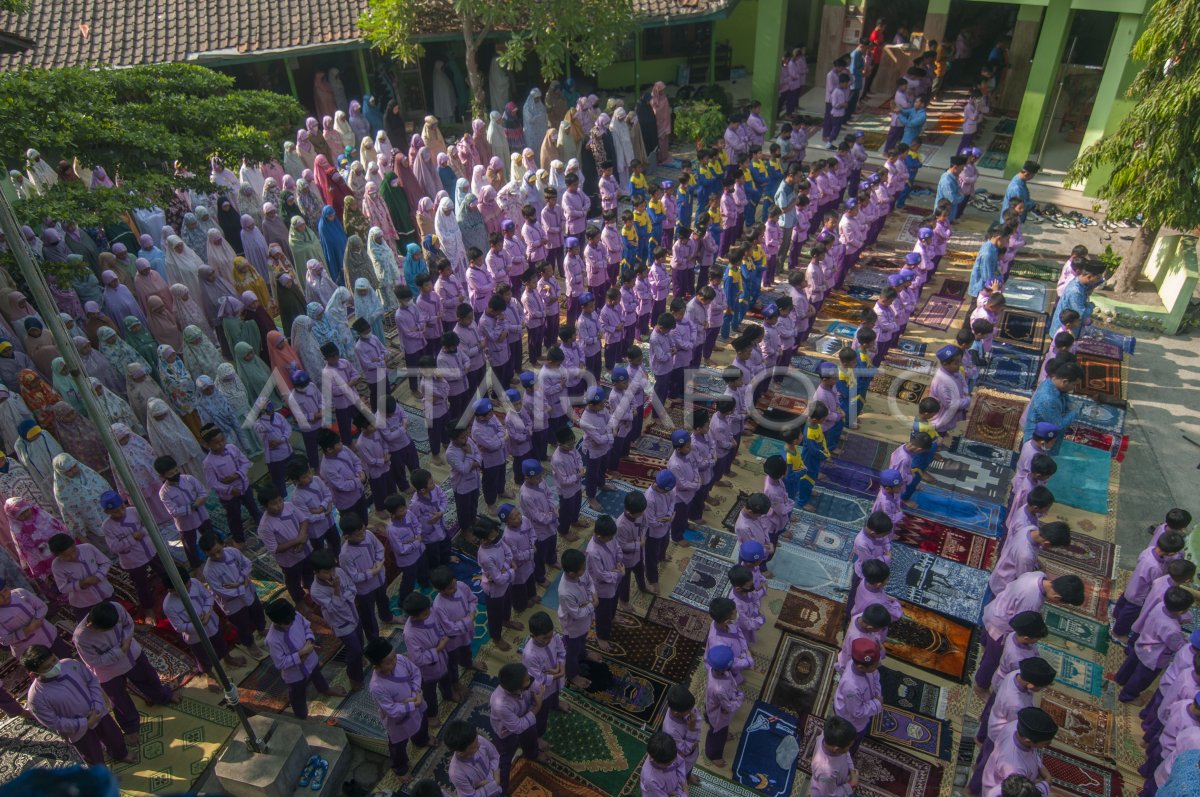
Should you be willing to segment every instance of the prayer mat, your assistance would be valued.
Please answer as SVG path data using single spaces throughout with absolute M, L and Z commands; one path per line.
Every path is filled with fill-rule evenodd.
M 412 440 L 416 445 L 418 452 L 426 454 L 431 452 L 428 430 L 424 417 L 423 411 L 410 408 L 405 405 L 400 405 L 406 417 L 406 428 Z
M 712 396 L 719 396 L 725 394 L 726 386 L 719 370 L 706 367 L 702 367 L 690 373 L 689 392 Z
M 785 396 L 797 399 L 803 399 L 807 402 L 808 397 L 815 391 L 818 381 L 806 373 L 798 373 L 793 369 L 781 375 L 781 378 L 768 389 L 767 395 L 772 397 Z M 815 378 L 815 373 L 810 375 Z
M 761 693 L 763 700 L 773 705 L 784 705 L 801 716 L 809 714 L 823 717 L 832 698 L 833 665 L 837 656 L 837 647 L 817 643 L 785 632 L 780 642 Z
M 1014 468 L 1018 459 L 1018 454 L 1012 450 L 998 447 L 987 443 L 961 436 L 954 439 L 944 451 L 957 456 L 972 458 L 988 464 L 1009 468 Z
M 689 785 L 688 790 L 689 797 L 757 797 L 758 792 L 748 789 L 717 776 L 704 769 L 698 767 L 693 769 L 693 774 L 700 779 L 699 785 Z
M 1045 312 L 1047 285 L 1041 281 L 1018 277 L 1008 279 L 1004 284 L 1003 293 L 1006 300 L 1006 307 L 1011 309 L 1022 310 L 1040 314 Z
M 658 624 L 626 612 L 619 612 L 614 621 L 610 649 L 603 655 L 608 659 L 637 668 L 664 675 L 676 682 L 687 682 L 694 668 L 700 661 L 704 651 L 704 644 L 684 637 L 674 628 Z
M 1119 361 L 1123 360 L 1125 352 L 1121 346 L 1103 339 L 1087 337 L 1086 332 L 1084 337 L 1077 339 L 1072 350 L 1077 353 Z
M 1064 439 L 1110 452 L 1116 457 L 1120 450 L 1120 445 L 1114 435 L 1096 430 L 1086 426 L 1073 426 L 1068 429 Z
M 789 523 L 786 530 L 792 534 L 790 539 L 780 539 L 780 543 L 798 545 L 831 557 L 849 559 L 853 558 L 853 543 L 859 529 L 805 511 L 793 512 L 793 518 Z
M 1070 754 L 1056 748 L 1049 748 L 1044 751 L 1043 764 L 1050 773 L 1052 784 L 1059 789 L 1083 797 L 1116 797 L 1123 792 L 1123 779 L 1117 770 L 1102 766 Z
M 1013 469 L 1000 464 L 993 464 L 969 457 L 963 457 L 942 451 L 929 466 L 929 472 L 937 481 L 937 485 L 952 492 L 1003 505 L 1008 498 L 1013 477 Z
M 692 550 L 679 581 L 670 594 L 671 598 L 682 603 L 706 611 L 714 598 L 725 596 L 729 590 L 728 573 L 730 562 L 698 550 Z
M 190 651 L 178 645 L 167 639 L 167 635 L 161 632 L 156 628 L 150 629 L 143 625 L 137 625 L 135 629 L 135 635 L 152 666 L 158 674 L 160 679 L 168 688 L 175 689 L 188 683 L 195 675 L 195 663 Z M 130 684 L 131 688 L 137 689 Z
M 846 280 L 846 286 L 857 286 L 870 289 L 877 293 L 888 285 L 889 273 L 873 268 L 856 268 L 851 271 Z
M 620 459 L 616 469 L 623 479 L 635 487 L 643 489 L 653 484 L 658 472 L 663 469 L 663 459 L 658 456 L 648 456 L 640 453 L 632 452 Z
M 1007 449 L 1014 449 L 1021 435 L 1021 417 L 1028 403 L 1028 399 L 979 387 L 975 392 L 975 399 L 969 417 L 965 435 L 969 438 Z
M 1107 514 L 1109 506 L 1108 495 L 1112 464 L 1111 453 L 1088 446 L 1065 441 L 1054 458 L 1058 467 L 1056 472 L 1047 483 L 1047 487 L 1054 493 L 1056 500 L 1070 506 L 1099 514 Z
M 849 495 L 830 490 L 819 490 L 813 497 L 810 503 L 813 508 L 809 510 L 814 514 L 836 521 L 846 526 L 860 528 L 864 525 L 872 510 L 873 501 L 863 498 Z
M 827 361 L 810 355 L 798 354 L 792 358 L 792 367 L 803 372 L 811 374 L 817 374 L 820 363 Z
M 853 299 L 874 303 L 877 299 L 880 290 L 857 285 L 847 285 L 845 289 L 846 294 Z
M 1003 170 L 1007 162 L 1009 150 L 1012 142 L 1012 136 L 1005 134 L 995 134 L 978 164 L 980 168 Z
M 1008 308 L 1001 317 L 995 333 L 996 339 L 1033 352 L 1040 355 L 1045 349 L 1047 315 L 1038 313 Z
M 1005 514 L 1005 507 L 987 502 L 962 498 L 956 494 L 931 485 L 921 484 L 912 497 L 918 507 L 906 511 L 974 533 L 991 538 L 998 538 Z
M 826 328 L 827 334 L 843 338 L 853 338 L 857 330 L 857 326 L 848 322 L 839 320 L 832 323 Z
M 1108 607 L 1112 583 L 1110 579 L 1087 573 L 1080 573 L 1072 565 L 1057 560 L 1041 562 L 1041 568 L 1050 579 L 1069 574 L 1078 575 L 1081 579 L 1084 591 L 1084 600 L 1080 607 L 1061 607 L 1065 610 L 1106 623 L 1108 619 Z
M 841 338 L 831 334 L 819 336 L 815 338 L 810 338 L 809 343 L 813 350 L 821 354 L 828 355 L 835 355 L 846 345 L 845 341 Z M 843 321 L 838 323 L 847 323 Z
M 879 669 L 884 704 L 935 719 L 944 719 L 949 695 L 947 690 L 903 672 L 885 667 Z
M 758 436 L 754 436 L 750 444 L 749 449 L 750 454 L 756 458 L 763 459 L 776 455 L 783 456 L 785 451 L 785 446 L 782 440 Z
M 860 780 L 855 792 L 858 797 L 936 797 L 940 792 L 943 773 L 941 766 L 868 738 L 863 742 L 855 756 L 855 764 Z M 811 760 L 825 721 L 815 714 L 810 714 L 804 721 L 804 734 L 799 758 L 801 770 L 811 775 Z
M 851 432 L 844 432 L 841 441 L 842 450 L 838 457 L 840 460 L 865 466 L 877 470 L 882 470 L 887 468 L 892 454 L 897 446 L 887 442 Z
M 906 375 L 915 374 L 923 376 L 932 376 L 934 369 L 934 364 L 931 360 L 921 357 L 912 356 L 896 350 L 887 352 L 883 360 L 883 365 L 899 371 Z
M 827 319 L 839 319 L 856 325 L 861 322 L 862 311 L 871 307 L 873 303 L 852 298 L 844 294 L 833 293 L 825 297 L 820 309 L 820 315 Z
M 1044 643 L 1038 643 L 1039 654 L 1057 671 L 1056 684 L 1072 688 L 1097 698 L 1101 696 L 1104 679 L 1104 675 L 1102 667 L 1081 657 Z
M 899 338 L 895 343 L 894 350 L 901 353 L 916 357 L 922 356 L 927 352 L 928 344 L 924 342 L 905 338 Z
M 805 420 L 801 415 L 774 407 L 770 407 L 759 412 L 753 419 L 755 426 L 753 431 L 757 434 L 782 440 L 784 435 L 792 430 L 799 430 L 804 426 Z
M 1000 391 L 1029 396 L 1036 387 L 1041 360 L 1038 356 L 1013 346 L 995 342 L 992 349 L 991 358 L 981 370 L 979 376 L 979 384 Z
M 738 747 L 731 766 L 734 781 L 769 797 L 788 797 L 791 793 L 797 771 L 798 733 L 798 718 L 762 701 L 756 701 L 739 736 Z
M 1085 573 L 1106 579 L 1111 578 L 1118 548 L 1112 543 L 1084 534 L 1077 533 L 1072 535 L 1071 545 L 1065 546 L 1040 549 L 1038 555 L 1040 561 L 1057 563 L 1068 572 Z
M 386 731 L 381 722 L 377 703 L 367 689 L 374 672 L 371 667 L 366 668 L 363 688 L 352 692 L 339 704 L 326 722 L 340 728 L 353 739 L 354 743 L 382 754 L 387 754 L 388 742 Z M 474 705 L 480 713 L 489 706 L 490 693 L 497 683 L 495 679 L 483 675 L 479 681 L 471 681 L 469 674 L 464 680 L 467 686 L 467 693 L 461 706 Z M 401 629 L 394 629 L 386 640 L 400 653 L 407 653 Z M 470 715 L 469 708 L 464 717 Z
M 901 545 L 892 547 L 891 576 L 886 586 L 887 594 L 969 623 L 979 623 L 981 607 L 987 586 L 988 573 L 935 555 Z
M 836 459 L 831 459 L 822 464 L 818 484 L 821 488 L 832 486 L 839 490 L 866 498 L 873 498 L 878 489 L 878 483 L 879 471 L 857 464 L 844 462 Z
M 894 707 L 885 705 L 882 711 L 872 717 L 869 733 L 877 740 L 896 747 L 917 752 L 947 761 L 951 760 L 952 737 L 950 723 L 927 717 Z
M 1134 354 L 1136 347 L 1136 338 L 1132 336 L 1127 336 L 1095 324 L 1086 326 L 1082 334 L 1083 339 L 1101 340 L 1119 347 L 1127 354 Z
M 795 545 L 783 544 L 777 550 L 769 565 L 772 576 L 768 581 L 770 587 L 783 590 L 793 586 L 806 591 L 816 593 L 836 602 L 844 603 L 847 599 L 852 570 L 851 563 L 847 560 L 834 559 Z
M 888 654 L 919 668 L 961 682 L 965 681 L 971 670 L 976 649 L 974 625 L 957 621 L 915 604 L 902 601 L 903 617 L 891 625 L 885 645 Z
M 668 460 L 673 452 L 673 447 L 668 439 L 651 435 L 642 435 L 631 444 L 631 451 L 643 456 L 664 460 Z
M 605 488 L 597 492 L 597 499 L 603 509 L 599 512 L 590 508 L 586 500 L 582 501 L 581 516 L 594 520 L 602 514 L 607 514 L 614 518 L 619 517 L 624 511 L 624 503 L 626 494 L 634 491 L 641 492 L 642 490 L 627 482 L 608 478 Z M 663 468 L 660 463 L 659 469 Z
M 845 624 L 846 609 L 844 603 L 838 603 L 822 596 L 789 587 L 775 622 L 776 627 L 788 632 L 802 635 L 820 642 L 836 644 L 837 636 Z
M 870 392 L 887 397 L 893 397 L 902 401 L 914 403 L 918 402 L 929 385 L 910 379 L 904 379 L 882 371 L 878 371 L 869 386 Z
M 666 693 L 673 681 L 661 674 L 623 664 L 605 655 L 602 662 L 584 661 L 582 674 L 592 682 L 586 690 L 577 690 L 571 687 L 572 691 L 587 698 L 606 715 L 613 715 L 636 725 L 657 726 L 665 709 Z
M 960 300 L 965 298 L 969 283 L 965 280 L 947 277 L 938 289 L 937 294 L 943 296 Z
M 1014 260 L 1010 267 L 1009 274 L 1010 279 L 1018 277 L 1047 282 L 1056 282 L 1061 273 L 1061 265 L 1055 262 L 1024 260 Z
M 1113 714 L 1089 703 L 1052 689 L 1042 691 L 1040 706 L 1058 723 L 1059 731 L 1055 738 L 1056 743 L 1070 746 L 1086 754 L 1103 759 L 1111 758 L 1112 751 Z
M 638 732 L 642 722 L 632 723 L 612 713 L 598 710 L 595 704 L 580 698 L 574 690 L 568 689 L 562 698 L 570 704 L 572 711 L 566 714 L 553 712 L 544 739 L 553 746 L 553 752 L 543 758 L 542 764 L 556 772 L 581 778 L 608 795 L 631 794 L 633 790 L 625 791 L 627 785 L 636 788 L 636 777 L 645 753 L 645 743 L 649 735 L 646 731 Z M 439 782 L 449 782 L 444 777 Z
M 970 533 L 936 521 L 910 514 L 906 514 L 895 530 L 895 541 L 973 568 L 988 570 L 995 565 L 998 548 L 998 540 Z
M 736 536 L 728 532 L 719 530 L 707 526 L 695 525 L 686 529 L 683 537 L 692 544 L 693 548 L 726 560 L 731 563 L 736 561 L 738 544 Z
M 289 710 L 289 698 L 287 685 L 269 657 L 256 666 L 238 685 L 240 702 L 252 710 L 260 713 L 267 712 L 282 713 Z M 315 622 L 313 630 L 316 638 L 316 650 L 321 667 L 327 664 L 340 649 L 342 644 L 329 630 L 327 625 L 320 631 Z
M 577 779 L 555 772 L 538 762 L 532 761 L 522 756 L 514 761 L 510 776 L 510 785 L 507 793 L 513 797 L 554 797 L 567 794 L 576 795 L 580 797 L 605 797 L 605 792 Z
M 1080 396 L 1068 396 L 1068 410 L 1078 412 L 1076 424 L 1090 427 L 1099 431 L 1117 435 L 1123 434 L 1126 413 L 1124 409 L 1112 405 L 1100 404 L 1088 398 Z
M 1084 354 L 1078 356 L 1076 361 L 1084 369 L 1084 376 L 1080 388 L 1081 392 L 1088 394 L 1102 394 L 1114 399 L 1125 399 L 1125 391 L 1121 370 L 1121 362 L 1109 359 L 1099 358 Z
M 939 294 L 934 294 L 928 298 L 911 320 L 915 324 L 928 328 L 943 331 L 948 329 L 956 318 L 963 299 Z
M 110 768 L 119 780 L 123 793 L 168 794 L 186 792 L 206 769 L 232 734 L 238 724 L 237 715 L 226 706 L 218 706 L 183 696 L 181 703 L 141 711 L 140 741 L 129 749 L 137 755 L 136 763 L 112 762 Z
M 4 741 L 4 750 L 0 758 L 0 782 L 8 783 L 29 769 L 57 769 L 82 763 L 73 746 L 58 734 L 43 727 L 38 723 L 19 717 L 5 718 L 0 723 L 0 736 Z
M 696 608 L 662 596 L 656 596 L 646 617 L 649 621 L 675 629 L 684 638 L 705 643 L 711 620 L 707 611 Z
M 764 401 L 759 403 L 761 407 L 784 413 L 793 417 L 804 414 L 808 406 L 808 395 L 802 396 L 791 395 L 790 391 L 770 391 L 766 396 Z M 786 417 L 783 422 L 789 422 Z

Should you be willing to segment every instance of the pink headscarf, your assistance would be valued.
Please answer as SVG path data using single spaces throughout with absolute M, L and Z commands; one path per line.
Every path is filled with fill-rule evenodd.
M 394 243 L 398 237 L 389 211 L 380 193 L 378 185 L 373 182 L 368 182 L 365 191 L 363 205 L 363 213 L 371 225 L 378 227 L 382 230 L 386 242 L 394 248 Z
M 413 162 L 414 173 L 426 196 L 433 197 L 442 187 L 441 182 L 434 164 L 431 150 L 427 147 L 423 147 L 416 152 L 416 158 Z
M 170 308 L 173 308 L 174 299 L 165 280 L 154 270 L 149 261 L 144 258 L 138 258 L 136 262 L 137 272 L 134 279 L 136 297 L 143 310 L 144 315 L 149 319 L 149 299 L 156 296 Z
M 314 174 L 316 184 L 326 204 L 333 206 L 340 220 L 342 216 L 345 198 L 352 195 L 351 191 L 340 174 L 323 154 L 316 157 L 314 163 Z
M 472 166 L 484 163 L 492 157 L 491 149 L 486 136 L 486 123 L 480 119 L 475 119 L 472 123 L 472 130 L 471 137 L 477 160 Z
M 496 190 L 489 185 L 485 185 L 478 197 L 479 210 L 483 216 L 486 228 L 489 233 L 500 231 L 500 227 L 502 212 L 498 204 Z

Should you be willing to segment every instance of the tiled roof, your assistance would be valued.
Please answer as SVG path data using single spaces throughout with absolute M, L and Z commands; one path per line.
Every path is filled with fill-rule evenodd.
M 49 68 L 98 63 L 121 67 L 152 63 L 185 61 L 200 54 L 216 52 L 251 55 L 255 53 L 358 41 L 357 20 L 369 0 L 33 0 L 31 10 L 25 15 L 0 14 L 0 29 L 35 40 L 35 48 L 24 53 L 0 54 L 0 70 L 26 66 Z M 636 16 L 646 18 L 703 16 L 728 10 L 737 0 L 633 0 Z M 424 15 L 430 24 L 420 32 L 424 35 L 435 35 L 457 31 L 452 14 L 435 12 Z M 449 8 L 448 0 L 426 0 L 433 9 Z

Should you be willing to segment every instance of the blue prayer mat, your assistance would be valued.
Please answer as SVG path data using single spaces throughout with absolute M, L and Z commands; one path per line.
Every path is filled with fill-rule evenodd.
M 1108 510 L 1108 491 L 1112 462 L 1112 458 L 1109 451 L 1065 440 L 1055 459 L 1058 469 L 1047 485 L 1059 502 L 1091 512 L 1105 515 Z
M 744 726 L 732 767 L 735 782 L 753 789 L 758 793 L 772 797 L 786 797 L 791 794 L 797 767 L 798 741 L 798 720 L 790 714 L 757 700 Z

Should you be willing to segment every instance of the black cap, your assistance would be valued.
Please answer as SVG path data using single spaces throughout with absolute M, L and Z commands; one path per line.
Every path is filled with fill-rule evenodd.
M 1058 727 L 1052 717 L 1043 709 L 1035 707 L 1027 707 L 1020 710 L 1017 715 L 1018 731 L 1019 735 L 1034 743 L 1052 740 L 1056 735 Z
M 1040 687 L 1049 686 L 1054 680 L 1057 674 L 1056 670 L 1044 659 L 1039 657 L 1030 657 L 1022 660 L 1019 664 L 1019 673 L 1021 678 L 1035 686 Z
M 1014 616 L 1010 621 L 1010 626 L 1014 633 L 1023 636 L 1028 636 L 1039 638 L 1046 636 L 1048 630 L 1044 619 L 1040 613 L 1035 611 L 1023 611 Z

